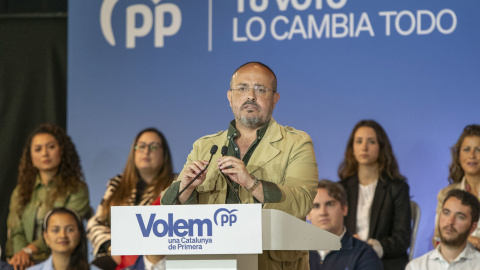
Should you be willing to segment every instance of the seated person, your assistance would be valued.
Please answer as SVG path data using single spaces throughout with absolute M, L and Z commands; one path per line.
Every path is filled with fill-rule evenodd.
M 83 226 L 82 219 L 75 211 L 60 206 L 59 208 L 54 208 L 46 214 L 43 224 L 43 237 L 47 245 L 51 251 L 51 255 L 46 261 L 28 268 L 30 270 L 90 270 L 87 255 L 87 243 L 86 234 Z
M 383 269 L 381 261 L 372 248 L 366 243 L 353 237 L 346 230 L 344 223 L 344 218 L 347 214 L 348 210 L 346 193 L 341 185 L 327 180 L 321 180 L 318 184 L 317 194 L 313 203 L 313 208 L 306 218 L 314 225 L 331 233 L 341 237 L 341 249 L 338 251 L 321 250 L 317 251 L 309 251 L 309 262 L 311 270 L 322 269 Z
M 120 264 L 117 265 L 116 269 L 135 270 L 166 270 L 166 255 L 142 255 L 140 256 L 121 256 L 122 259 Z M 160 196 L 151 204 L 154 205 L 160 205 Z
M 474 249 L 473 245 L 468 240 L 469 235 L 476 229 L 479 217 L 480 208 L 480 204 L 477 198 L 473 195 L 465 191 L 455 189 L 449 191 L 443 203 L 438 222 L 438 228 L 440 239 L 440 243 L 435 249 L 420 257 L 411 261 L 406 268 L 407 270 L 422 269 L 480 269 L 480 253 Z
M 138 256 L 138 257 L 134 264 L 128 267 L 124 268 L 126 270 L 165 270 L 166 268 L 166 256 L 164 255 L 141 255 L 143 256 Z
M 451 184 L 440 191 L 437 197 L 438 201 L 436 213 L 436 223 L 441 212 L 443 202 L 448 191 L 455 189 L 459 189 L 464 190 L 478 197 L 480 196 L 480 125 L 467 125 L 464 129 L 456 143 L 451 149 L 452 161 L 449 167 L 449 181 Z M 480 227 L 476 227 L 478 228 L 469 236 L 468 241 L 474 245 L 477 250 L 480 249 Z M 434 243 L 434 248 L 439 241 L 438 226 L 435 226 Z
M 17 185 L 12 193 L 7 224 L 8 236 L 5 250 L 7 257 L 10 257 L 9 263 L 17 269 L 23 270 L 27 267 L 45 260 L 49 257 L 50 253 L 42 237 L 42 224 L 46 213 L 55 207 L 67 207 L 76 211 L 84 218 L 88 217 L 91 213 L 87 186 L 81 169 L 80 160 L 72 140 L 62 128 L 51 124 L 40 124 L 27 139 L 20 162 Z
M 351 133 L 346 147 L 344 160 L 339 167 L 338 173 L 341 180 L 340 182 L 347 193 L 349 211 L 344 221 L 348 232 L 355 237 L 368 243 L 382 260 L 384 269 L 395 270 L 404 270 L 408 260 L 407 250 L 410 244 L 411 236 L 411 216 L 409 188 L 405 177 L 401 175 L 392 146 L 387 134 L 381 125 L 373 120 L 362 120 L 357 123 Z
M 135 138 L 130 148 L 130 152 L 122 175 L 118 175 L 109 181 L 106 191 L 100 204 L 97 209 L 96 214 L 87 222 L 87 235 L 91 242 L 96 260 L 92 263 L 104 269 L 121 269 L 133 264 L 136 260 L 138 256 L 111 256 L 111 239 L 110 206 L 134 206 L 151 205 L 157 198 L 159 203 L 159 197 L 172 182 L 174 178 L 171 153 L 165 136 L 158 130 L 154 128 L 148 128 L 139 132 Z

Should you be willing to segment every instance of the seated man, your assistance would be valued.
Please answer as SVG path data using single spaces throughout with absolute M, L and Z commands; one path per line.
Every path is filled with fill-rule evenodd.
M 480 209 L 480 204 L 477 198 L 473 195 L 465 191 L 455 189 L 448 192 L 443 204 L 437 223 L 440 234 L 440 243 L 437 248 L 418 258 L 413 260 L 405 268 L 409 270 L 420 269 L 480 269 L 480 253 L 474 249 L 472 244 L 468 242 L 468 237 L 477 227 Z
M 137 257 L 137 259 L 134 264 L 128 267 L 122 269 L 129 270 L 165 270 L 166 268 L 166 256 L 164 255 L 142 255 Z
M 309 251 L 309 262 L 311 270 L 322 269 L 383 269 L 381 261 L 375 252 L 369 245 L 362 241 L 352 237 L 346 230 L 344 223 L 344 218 L 347 214 L 348 209 L 346 193 L 341 185 L 327 180 L 321 180 L 318 184 L 317 192 L 312 209 L 307 218 L 314 225 L 329 232 L 341 237 L 341 249 L 337 251 L 320 250 L 316 251 Z

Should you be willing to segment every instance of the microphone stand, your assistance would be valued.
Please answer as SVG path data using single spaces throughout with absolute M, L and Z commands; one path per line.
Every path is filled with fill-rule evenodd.
M 198 179 L 198 177 L 205 172 L 208 167 L 209 166 L 214 154 L 217 152 L 218 147 L 217 145 L 213 145 L 210 151 L 210 153 L 211 155 L 208 163 L 207 166 L 196 175 L 193 180 L 190 181 L 179 193 L 174 199 L 172 202 L 172 204 L 177 204 L 178 200 L 178 199 L 185 190 L 192 185 L 194 181 Z
M 231 182 L 232 180 L 226 175 L 222 172 L 220 171 L 221 173 L 225 178 L 228 185 L 232 191 L 235 195 L 240 205 L 242 202 L 234 188 Z M 223 146 L 221 150 L 221 151 L 222 156 L 225 156 L 227 154 L 228 148 L 227 146 Z

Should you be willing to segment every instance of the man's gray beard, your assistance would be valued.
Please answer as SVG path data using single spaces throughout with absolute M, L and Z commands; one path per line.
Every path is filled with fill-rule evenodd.
M 462 233 L 459 233 L 456 238 L 447 240 L 442 236 L 442 233 L 440 229 L 440 235 L 441 243 L 448 246 L 453 247 L 459 247 L 463 245 L 467 240 L 469 235 L 469 230 L 466 231 Z
M 258 128 L 264 126 L 268 121 L 270 117 L 266 121 L 259 116 L 252 117 L 242 116 L 239 119 L 240 123 L 245 127 L 252 129 Z

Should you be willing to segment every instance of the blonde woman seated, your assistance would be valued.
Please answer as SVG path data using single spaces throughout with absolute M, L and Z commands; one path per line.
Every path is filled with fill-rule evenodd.
M 110 206 L 133 205 L 149 205 L 153 203 L 172 182 L 174 177 L 171 154 L 166 140 L 162 133 L 156 129 L 152 128 L 148 128 L 140 132 L 136 137 L 131 147 L 127 162 L 124 171 L 122 175 L 117 175 L 108 182 L 107 189 L 101 203 L 98 207 L 96 213 L 87 223 L 87 235 L 93 246 L 93 252 L 95 257 L 110 256 L 111 235 L 110 212 Z M 120 268 L 126 267 L 134 263 L 136 258 L 129 258 L 127 262 L 122 262 L 122 257 L 118 256 L 111 257 Z
M 88 270 L 89 266 L 87 256 L 87 240 L 81 217 L 73 210 L 61 207 L 52 209 L 45 217 L 43 225 L 43 236 L 47 245 L 51 250 L 51 255 L 46 261 L 28 268 L 28 270 Z
M 456 143 L 451 149 L 452 157 L 452 162 L 449 169 L 450 173 L 449 178 L 450 185 L 440 191 L 437 197 L 438 201 L 436 213 L 436 218 L 434 240 L 434 247 L 440 241 L 438 227 L 437 228 L 438 217 L 440 214 L 443 202 L 448 192 L 453 189 L 458 189 L 466 191 L 474 195 L 475 197 L 480 198 L 480 125 L 470 125 L 465 127 L 462 133 Z M 480 250 L 480 226 L 469 236 L 468 241 L 474 245 L 477 250 Z
M 6 247 L 6 256 L 12 258 L 8 261 L 17 269 L 22 270 L 31 265 L 46 260 L 50 254 L 42 236 L 42 225 L 45 214 L 54 207 L 64 206 L 77 211 L 85 219 L 90 213 L 88 190 L 81 169 L 79 157 L 70 138 L 62 128 L 49 124 L 42 124 L 31 134 L 27 141 L 20 161 L 17 185 L 12 194 L 7 222 L 8 235 Z

